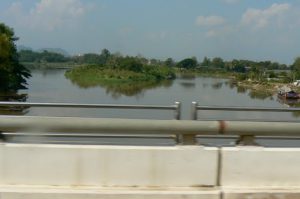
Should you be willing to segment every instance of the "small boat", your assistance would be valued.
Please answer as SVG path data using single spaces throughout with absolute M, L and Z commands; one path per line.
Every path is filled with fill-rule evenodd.
M 298 99 L 300 98 L 300 94 L 299 94 L 291 89 L 292 88 L 287 87 L 283 87 L 279 89 L 278 92 L 278 97 L 288 99 Z

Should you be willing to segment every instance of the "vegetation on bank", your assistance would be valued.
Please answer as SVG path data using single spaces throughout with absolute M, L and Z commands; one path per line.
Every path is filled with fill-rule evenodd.
M 19 63 L 18 55 L 15 43 L 13 43 L 19 39 L 14 35 L 14 30 L 2 23 L 0 23 L 0 91 L 9 92 L 14 92 L 20 89 L 26 89 L 26 78 L 30 77 L 30 73 L 24 66 Z
M 165 66 L 158 66 L 146 64 L 139 60 L 134 57 L 130 57 L 116 56 L 108 54 L 108 55 L 102 64 L 94 65 L 86 65 L 74 68 L 66 72 L 65 76 L 74 82 L 80 85 L 85 86 L 93 86 L 107 84 L 113 85 L 118 84 L 123 84 L 124 86 L 128 86 L 128 84 L 137 83 L 141 84 L 143 82 L 149 85 L 160 82 L 164 80 L 173 79 L 175 78 L 175 72 L 172 68 Z

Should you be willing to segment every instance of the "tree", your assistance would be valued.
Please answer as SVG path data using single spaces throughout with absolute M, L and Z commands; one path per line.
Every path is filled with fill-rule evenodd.
M 211 62 L 209 58 L 205 57 L 204 56 L 203 62 L 202 60 L 201 66 L 208 67 L 211 65 Z
M 164 63 L 166 66 L 170 67 L 174 67 L 175 63 L 173 59 L 171 58 L 167 58 Z
M 120 60 L 120 65 L 121 69 L 126 70 L 137 72 L 141 72 L 143 69 L 143 64 L 138 60 L 137 60 L 133 57 L 125 57 Z
M 190 69 L 196 68 L 197 64 L 197 61 L 195 59 L 191 58 L 187 58 L 183 60 L 178 63 L 177 66 L 181 68 Z
M 14 31 L 3 23 L 0 23 L 0 91 L 16 91 L 19 89 L 25 89 L 26 87 L 26 78 L 30 77 L 30 75 L 29 70 L 19 63 L 17 50 L 14 42 L 18 40 L 18 38 L 14 36 Z
M 104 49 L 101 51 L 100 58 L 100 64 L 105 64 L 108 60 L 111 55 L 110 51 L 106 49 Z
M 235 72 L 241 73 L 245 73 L 246 71 L 246 69 L 243 63 L 239 61 L 234 59 L 234 61 L 233 59 L 231 63 L 230 70 L 231 70 Z
M 213 58 L 212 63 L 211 63 L 213 67 L 220 68 L 224 68 L 225 66 L 225 64 L 222 58 L 218 57 L 214 57 L 216 58 Z
M 300 57 L 297 57 L 294 62 L 292 66 L 293 72 L 296 79 L 300 79 Z

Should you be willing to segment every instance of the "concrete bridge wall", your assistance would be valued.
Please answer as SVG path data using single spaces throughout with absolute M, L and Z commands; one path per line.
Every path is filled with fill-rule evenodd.
M 110 146 L 64 145 L 13 144 L 4 143 L 0 145 L 0 199 L 27 198 L 108 198 L 191 198 L 220 199 L 245 198 L 249 199 L 262 198 L 282 199 L 289 198 L 300 198 L 300 149 L 290 148 L 237 147 L 223 148 L 195 146 L 154 147 Z

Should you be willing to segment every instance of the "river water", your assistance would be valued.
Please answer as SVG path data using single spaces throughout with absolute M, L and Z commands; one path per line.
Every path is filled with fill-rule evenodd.
M 229 83 L 228 79 L 201 77 L 190 75 L 178 75 L 178 78 L 170 82 L 166 82 L 161 85 L 157 85 L 146 88 L 127 89 L 102 86 L 80 86 L 65 78 L 64 74 L 66 69 L 51 69 L 47 70 L 32 70 L 32 76 L 28 82 L 28 90 L 20 92 L 28 94 L 27 102 L 51 102 L 82 103 L 119 104 L 158 105 L 172 105 L 176 101 L 182 102 L 182 110 L 181 119 L 190 119 L 190 111 L 191 103 L 196 100 L 200 105 L 237 106 L 274 107 L 286 107 L 290 106 L 279 101 L 276 96 L 268 96 L 261 93 L 257 93 L 237 87 Z M 119 110 L 97 109 L 63 108 L 30 108 L 24 111 L 24 115 L 53 116 L 71 116 L 92 117 L 119 118 L 172 119 L 175 113 L 171 111 L 149 110 Z M 275 120 L 284 121 L 288 120 L 297 121 L 299 120 L 297 113 L 287 113 L 239 112 L 209 111 L 198 111 L 199 119 L 208 120 L 206 119 L 229 120 Z
M 159 105 L 172 105 L 176 101 L 182 102 L 182 119 L 189 119 L 191 103 L 195 100 L 200 105 L 239 106 L 272 107 L 287 107 L 288 105 L 279 102 L 276 96 L 266 96 L 261 93 L 256 93 L 236 87 L 230 84 L 228 79 L 200 77 L 196 77 L 192 75 L 180 75 L 176 80 L 151 87 L 152 88 L 138 88 L 130 90 L 119 88 L 120 89 L 102 86 L 81 87 L 64 77 L 65 70 L 61 69 L 50 70 L 36 70 L 32 71 L 32 76 L 28 82 L 28 89 L 24 92 L 28 94 L 27 102 L 57 102 L 80 103 L 120 104 Z M 172 119 L 174 115 L 173 111 L 143 110 L 110 110 L 102 109 L 38 108 L 32 108 L 27 111 L 27 115 L 64 116 L 72 116 L 118 118 L 141 118 L 164 119 Z M 199 111 L 198 115 L 200 119 L 244 119 L 267 120 L 299 120 L 294 113 L 271 113 L 249 112 L 231 112 L 209 111 Z

